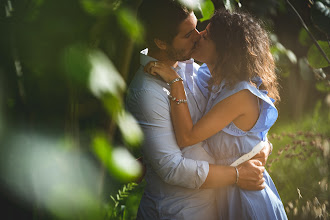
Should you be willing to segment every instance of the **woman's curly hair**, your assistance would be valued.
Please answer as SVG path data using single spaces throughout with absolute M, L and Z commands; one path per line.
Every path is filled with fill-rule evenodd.
M 275 102 L 280 100 L 278 89 L 277 77 L 275 71 L 275 65 L 273 57 L 270 51 L 270 42 L 268 34 L 262 26 L 260 22 L 255 19 L 249 14 L 241 12 L 231 12 L 223 10 L 217 10 L 210 20 L 210 37 L 215 44 L 218 56 L 218 60 L 216 65 L 212 71 L 212 79 L 210 83 L 210 87 L 215 84 L 218 84 L 222 79 L 226 79 L 226 83 L 231 87 L 240 81 L 251 81 L 252 78 L 257 76 L 262 79 L 262 84 L 260 88 L 268 91 L 268 96 L 274 99 Z

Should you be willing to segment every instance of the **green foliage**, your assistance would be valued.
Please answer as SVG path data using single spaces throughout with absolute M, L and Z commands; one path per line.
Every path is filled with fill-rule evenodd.
M 118 23 L 119 23 L 121 28 L 125 31 L 127 35 L 133 39 L 135 39 L 137 43 L 142 43 L 144 38 L 144 31 L 143 27 L 139 21 L 137 20 L 132 11 L 124 8 L 122 9 L 120 9 L 117 14 Z
M 330 92 L 330 82 L 328 81 L 320 81 L 316 83 L 316 89 L 321 92 L 328 93 Z
M 316 218 L 321 216 L 326 220 L 329 216 L 329 202 L 330 194 L 327 187 L 330 175 L 329 171 L 330 159 L 330 130 L 328 125 L 329 117 L 327 113 L 322 111 L 322 103 L 318 102 L 312 117 L 307 117 L 299 123 L 285 122 L 276 125 L 269 137 L 274 146 L 274 150 L 267 163 L 266 167 L 276 185 L 287 213 L 289 219 L 307 219 Z
M 200 19 L 198 19 L 202 22 L 208 20 L 212 17 L 213 14 L 215 9 L 214 6 L 213 2 L 210 0 L 206 0 L 202 2 L 201 6 L 202 16 L 204 16 Z
M 135 183 L 129 183 L 125 185 L 124 185 L 122 189 L 117 191 L 119 192 L 115 196 L 110 195 L 111 200 L 110 203 L 106 204 L 106 219 L 113 220 L 131 219 L 135 219 L 136 217 L 137 207 L 134 207 L 134 206 L 131 202 L 134 197 L 134 193 L 133 191 L 139 186 Z M 126 205 L 128 201 L 129 205 L 127 210 Z M 138 205 L 139 201 L 139 198 L 137 202 Z
M 109 171 L 110 175 L 115 177 L 122 182 L 128 182 L 137 179 L 141 174 L 142 170 L 141 166 L 130 153 L 126 148 L 120 147 L 115 147 L 115 148 L 110 145 L 108 140 L 106 139 L 105 135 L 99 134 L 94 136 L 93 143 L 93 150 L 95 154 L 101 161 L 104 166 Z
M 312 45 L 308 51 L 307 57 L 310 65 L 314 68 L 322 68 L 330 66 L 330 65 L 328 62 L 322 55 L 318 48 L 314 45 Z M 323 41 L 318 41 L 318 43 L 323 50 L 329 59 L 330 55 L 330 49 L 329 42 Z
M 303 28 L 302 27 L 299 33 L 299 42 L 304 46 L 308 46 L 312 45 L 312 41 L 309 35 L 308 36 L 308 32 Z
M 290 75 L 291 71 L 291 67 L 292 65 L 297 63 L 297 58 L 295 54 L 290 50 L 286 48 L 279 42 L 277 37 L 275 34 L 271 34 L 270 36 L 271 42 L 272 40 L 271 52 L 274 58 L 277 65 L 277 67 L 280 71 L 281 76 L 286 77 L 288 77 Z

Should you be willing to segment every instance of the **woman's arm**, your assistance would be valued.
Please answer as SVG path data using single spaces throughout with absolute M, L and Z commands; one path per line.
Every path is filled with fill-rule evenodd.
M 245 106 L 251 105 L 245 101 L 250 100 L 250 95 L 247 90 L 243 90 L 223 100 L 217 104 L 204 116 L 194 125 L 190 116 L 188 106 L 184 104 L 176 104 L 175 102 L 171 102 L 171 116 L 175 131 L 177 140 L 179 146 L 183 147 L 192 145 L 204 140 L 212 136 L 224 128 L 224 127 L 237 118 L 245 114 L 246 110 Z M 182 83 L 174 83 L 171 87 L 171 95 L 179 99 L 185 99 L 185 95 L 183 85 Z
M 171 117 L 175 132 L 178 145 L 181 147 L 189 146 L 205 140 L 218 132 L 231 122 L 237 118 L 244 115 L 250 105 L 251 107 L 250 99 L 251 101 L 251 94 L 247 90 L 243 90 L 223 100 L 217 104 L 202 118 L 194 125 L 193 124 L 187 104 L 183 103 L 178 104 L 175 101 L 171 101 Z M 178 77 L 178 75 L 172 68 L 161 62 L 157 61 L 156 66 L 154 62 L 149 63 L 145 68 L 146 71 L 154 75 L 160 75 L 166 82 L 170 82 L 174 79 Z M 183 82 L 179 81 L 171 84 L 171 95 L 177 99 L 186 99 Z

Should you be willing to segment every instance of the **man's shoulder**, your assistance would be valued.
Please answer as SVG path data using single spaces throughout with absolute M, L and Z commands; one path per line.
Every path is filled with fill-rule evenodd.
M 150 91 L 148 90 L 155 91 L 161 91 L 164 86 L 166 84 L 159 79 L 154 76 L 151 75 L 144 72 L 142 67 L 140 67 L 138 71 L 135 74 L 128 88 L 128 90 L 143 91 Z
M 133 79 L 128 88 L 128 90 L 126 98 L 126 102 L 135 103 L 139 105 L 147 104 L 149 105 L 153 103 L 155 104 L 161 102 L 167 102 L 168 100 L 167 96 L 168 92 L 167 88 L 165 88 L 166 84 L 162 81 L 151 75 L 149 75 L 140 70 L 138 71 L 137 71 Z

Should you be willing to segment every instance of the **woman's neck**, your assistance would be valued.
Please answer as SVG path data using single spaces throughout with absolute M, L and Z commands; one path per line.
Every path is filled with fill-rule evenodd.
M 218 76 L 219 77 L 213 77 L 215 76 L 216 66 L 215 64 L 206 63 L 207 66 L 209 70 L 212 77 L 212 78 L 216 79 L 216 82 L 213 83 L 218 84 L 220 84 L 221 83 L 223 79 L 222 78 Z

